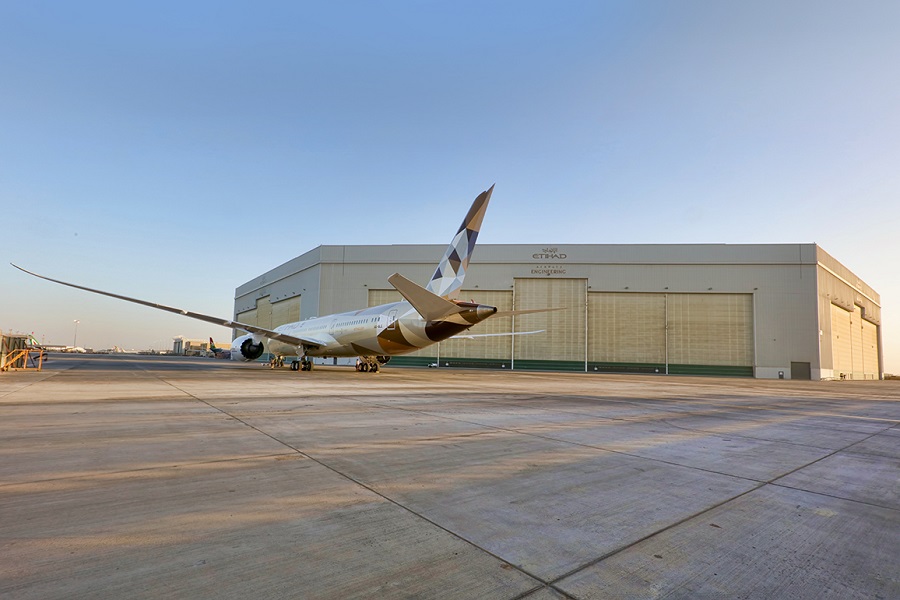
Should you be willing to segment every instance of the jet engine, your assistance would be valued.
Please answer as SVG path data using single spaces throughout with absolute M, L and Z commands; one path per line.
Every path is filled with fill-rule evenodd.
M 264 353 L 264 345 L 262 340 L 254 340 L 252 333 L 239 337 L 234 340 L 231 347 L 231 358 L 235 360 L 252 361 L 257 359 Z

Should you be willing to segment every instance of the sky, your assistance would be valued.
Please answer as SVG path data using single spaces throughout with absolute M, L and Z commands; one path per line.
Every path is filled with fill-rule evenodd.
M 7 264 L 11 261 L 48 276 L 212 315 L 231 317 L 236 286 L 321 244 L 443 244 L 451 237 L 473 197 L 497 183 L 480 244 L 817 243 L 881 294 L 886 373 L 900 373 L 900 37 L 900 2 L 779 1 L 438 1 L 348 2 L 254 1 L 61 2 L 0 0 L 0 329 L 34 333 L 40 341 L 97 348 L 170 348 L 173 336 L 231 338 L 229 330 L 30 278 Z M 434 215 L 447 215 L 446 232 L 435 234 Z

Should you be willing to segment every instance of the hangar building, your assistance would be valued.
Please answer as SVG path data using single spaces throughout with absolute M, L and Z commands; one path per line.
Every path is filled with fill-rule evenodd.
M 536 334 L 447 340 L 409 355 L 392 358 L 392 364 L 610 372 L 725 375 L 764 378 L 825 379 L 879 379 L 883 377 L 880 295 L 816 244 L 716 245 L 485 245 L 476 248 L 460 298 L 498 307 L 501 311 L 545 307 L 566 307 L 562 311 L 491 319 L 473 328 L 470 333 L 545 331 Z M 395 271 L 423 285 L 428 282 L 444 250 L 444 245 L 320 246 L 257 277 L 235 289 L 234 320 L 270 328 L 288 322 L 380 304 L 402 299 L 386 280 Z

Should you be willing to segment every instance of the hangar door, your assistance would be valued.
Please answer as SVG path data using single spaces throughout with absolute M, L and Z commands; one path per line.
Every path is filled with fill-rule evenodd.
M 589 361 L 595 370 L 627 370 L 678 373 L 716 374 L 752 376 L 754 353 L 752 294 L 685 294 L 590 292 L 589 297 Z
M 834 376 L 839 378 L 852 376 L 853 367 L 851 333 L 852 329 L 851 318 L 852 313 L 834 304 L 830 304 L 832 344 L 832 364 L 834 372 Z
M 854 379 L 878 379 L 878 368 L 877 326 L 863 318 L 860 309 L 855 306 L 852 312 L 831 303 L 831 319 L 832 353 L 834 377 Z
M 256 308 L 239 313 L 236 320 L 249 325 L 255 325 L 266 328 L 271 328 L 272 314 L 272 307 L 268 296 L 256 299 Z
M 752 294 L 668 294 L 667 299 L 668 306 L 667 315 L 668 328 L 667 335 L 668 356 L 671 372 L 698 372 L 693 366 L 737 367 L 733 374 L 745 374 L 751 377 L 754 360 L 753 307 Z M 683 369 L 672 368 L 683 364 Z
M 273 328 L 283 324 L 295 322 L 300 320 L 300 312 L 301 296 L 294 297 L 271 304 L 271 323 Z
M 368 307 L 395 302 L 403 300 L 402 296 L 395 289 L 385 290 L 370 289 L 368 293 Z
M 586 353 L 586 301 L 587 279 L 528 279 L 516 278 L 514 292 L 514 310 L 561 307 L 566 310 L 516 316 L 514 331 L 519 332 L 545 330 L 539 334 L 513 336 L 515 368 L 542 367 L 585 369 Z M 547 365 L 537 361 L 555 361 L 555 365 Z
M 237 314 L 236 320 L 249 325 L 255 325 L 269 329 L 288 323 L 300 321 L 300 311 L 301 297 L 298 296 L 271 304 L 268 296 L 257 299 L 256 308 L 246 311 Z
M 237 314 L 236 321 L 251 325 L 257 325 L 257 309 L 252 309 Z
M 588 296 L 589 306 L 588 316 L 590 333 L 588 348 L 588 362 L 638 367 L 664 365 L 666 360 L 666 295 L 651 293 L 606 293 L 590 292 Z
M 866 379 L 879 379 L 877 328 L 876 325 L 864 319 L 860 319 L 862 328 L 863 373 Z

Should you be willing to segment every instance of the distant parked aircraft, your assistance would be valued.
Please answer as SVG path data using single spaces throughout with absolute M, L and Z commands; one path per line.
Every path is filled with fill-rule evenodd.
M 226 359 L 231 359 L 231 349 L 224 349 L 216 347 L 212 337 L 209 337 L 209 344 L 210 342 L 209 348 L 215 358 Z
M 393 356 L 410 353 L 451 337 L 482 337 L 459 335 L 488 318 L 551 311 L 561 308 L 548 308 L 500 312 L 496 307 L 457 300 L 493 189 L 492 187 L 477 196 L 428 284 L 423 288 L 396 272 L 387 279 L 405 300 L 348 312 L 324 316 L 286 324 L 270 329 L 180 309 L 65 282 L 40 275 L 13 264 L 18 269 L 36 277 L 71 287 L 179 314 L 206 322 L 248 332 L 233 341 L 229 354 L 232 360 L 256 361 L 267 349 L 280 361 L 285 357 L 295 356 L 299 358 L 291 363 L 292 370 L 312 370 L 311 357 L 359 357 L 358 370 L 375 372 Z M 491 335 L 519 335 L 541 332 L 535 331 Z

